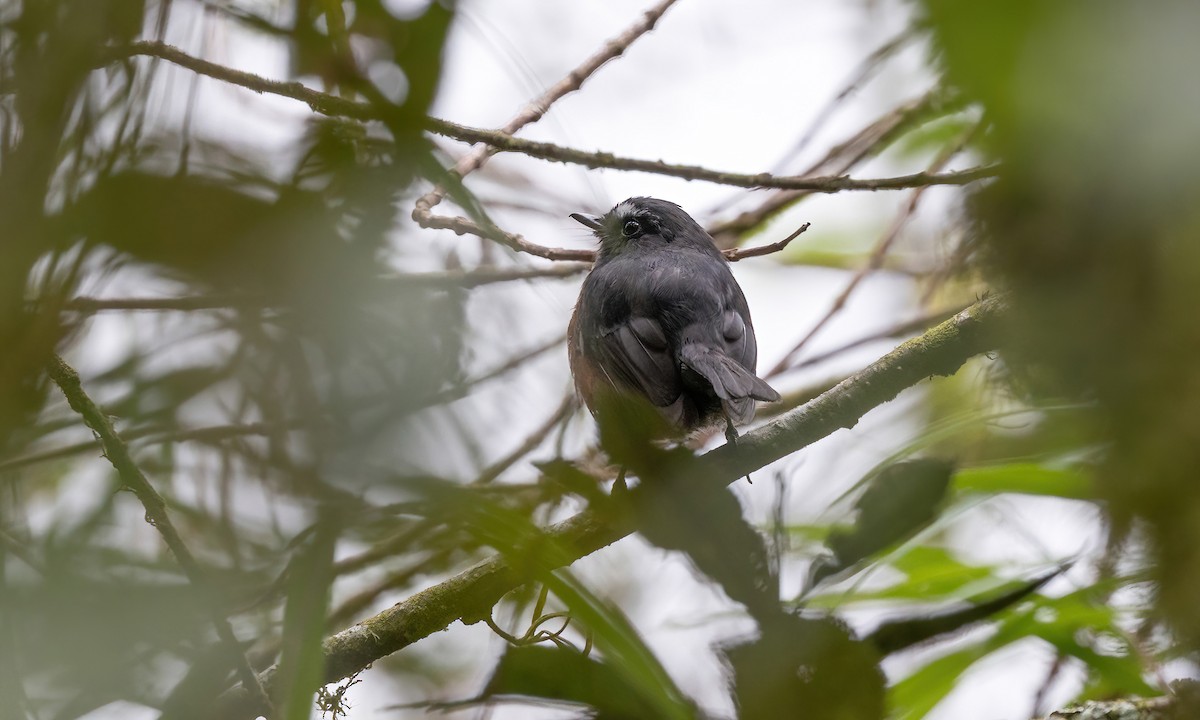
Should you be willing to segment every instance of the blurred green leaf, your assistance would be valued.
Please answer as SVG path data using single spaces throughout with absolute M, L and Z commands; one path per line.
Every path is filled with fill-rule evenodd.
M 987 640 L 979 641 L 927 663 L 911 674 L 890 687 L 888 693 L 888 705 L 895 720 L 919 720 L 924 717 L 953 690 L 962 674 L 977 662 L 1011 642 L 993 637 Z
M 855 589 L 848 591 L 832 591 L 806 596 L 804 601 L 806 606 L 831 608 L 858 602 L 942 602 L 966 599 L 976 594 L 997 589 L 1005 584 L 1004 580 L 996 576 L 994 567 L 969 565 L 961 561 L 945 548 L 928 545 L 916 545 L 888 559 L 888 566 L 903 573 L 903 579 L 879 589 Z
M 322 647 L 326 626 L 325 620 L 334 576 L 332 565 L 338 530 L 337 524 L 330 518 L 323 518 L 317 525 L 310 542 L 293 556 L 293 561 L 289 564 L 279 672 L 275 683 L 274 694 L 280 716 L 284 720 L 306 720 L 310 718 L 317 689 L 324 684 L 325 659 Z
M 554 645 L 510 646 L 499 661 L 483 693 L 488 698 L 498 695 L 514 695 L 584 704 L 596 710 L 596 717 L 612 720 L 637 720 L 655 716 L 654 707 L 643 703 L 637 691 L 628 684 L 626 676 L 604 661 L 586 656 L 575 650 Z
M 854 637 L 846 626 L 832 617 L 811 618 L 807 617 L 778 616 L 760 624 L 760 635 L 754 639 L 726 646 L 722 650 L 733 672 L 734 695 L 740 720 L 770 720 L 783 717 L 802 717 L 806 720 L 877 720 L 883 716 L 884 679 L 878 666 L 879 655 L 871 645 Z
M 891 705 L 899 719 L 916 720 L 929 712 L 954 688 L 962 674 L 978 661 L 1015 642 L 1032 637 L 1047 641 L 1063 654 L 1081 660 L 1090 674 L 1089 690 L 1097 693 L 1089 697 L 1100 697 L 1105 693 L 1152 695 L 1158 694 L 1143 678 L 1146 670 L 1140 657 L 1126 646 L 1124 653 L 1100 653 L 1079 640 L 1086 634 L 1103 634 L 1110 638 L 1124 638 L 1124 632 L 1116 625 L 1116 614 L 1104 601 L 1104 594 L 1129 579 L 1117 579 L 1089 586 L 1057 598 L 1036 595 L 997 617 L 994 627 L 988 637 L 929 663 L 894 685 L 889 694 Z
M 908 159 L 930 155 L 945 147 L 951 142 L 963 137 L 978 121 L 964 115 L 960 114 L 947 117 L 939 118 L 914 128 L 902 136 L 890 149 L 901 158 Z
M 833 558 L 816 563 L 810 575 L 812 585 L 818 584 L 824 579 L 849 568 L 865 558 L 909 537 L 934 519 L 938 513 L 953 471 L 953 463 L 937 459 L 918 459 L 891 464 L 868 478 L 866 489 L 853 505 L 857 515 L 854 526 L 847 530 L 835 529 L 826 541 Z
M 568 607 L 573 619 L 581 622 L 594 633 L 596 645 L 628 685 L 636 691 L 640 702 L 653 708 L 653 717 L 683 720 L 698 717 L 696 708 L 679 689 L 620 609 L 599 599 L 578 582 L 569 571 L 559 570 L 545 577 L 546 586 Z
M 728 487 L 707 477 L 690 454 L 676 453 L 660 462 L 655 474 L 629 494 L 629 505 L 638 530 L 647 541 L 665 549 L 683 551 L 700 572 L 719 584 L 730 598 L 745 605 L 752 616 L 761 622 L 780 613 L 778 581 L 762 534 L 745 519 L 741 505 Z
M 1031 463 L 1014 463 L 1010 464 L 961 469 L 954 475 L 953 486 L 957 492 L 990 494 L 1013 493 L 1048 496 L 1082 500 L 1095 500 L 1095 495 L 1089 475 L 1082 468 L 1053 468 Z

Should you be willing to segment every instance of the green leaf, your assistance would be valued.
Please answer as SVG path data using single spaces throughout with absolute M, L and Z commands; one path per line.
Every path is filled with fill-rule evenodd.
M 586 656 L 576 650 L 555 646 L 510 646 L 498 663 L 483 693 L 485 697 L 500 695 L 516 695 L 583 704 L 596 709 L 605 718 L 642 718 L 654 716 L 653 708 L 646 705 L 639 694 L 629 684 L 626 677 L 609 663 Z
M 870 478 L 865 491 L 854 504 L 858 519 L 850 530 L 836 530 L 830 534 L 827 544 L 833 553 L 833 559 L 814 566 L 811 576 L 813 586 L 825 578 L 849 568 L 864 559 L 911 536 L 936 518 L 950 480 L 953 464 L 944 460 L 924 458 L 896 463 L 884 468 Z
M 929 663 L 891 687 L 887 696 L 894 720 L 918 720 L 928 714 L 957 684 L 959 677 L 975 663 L 1010 642 L 993 637 L 973 644 Z
M 568 570 L 559 570 L 545 577 L 545 584 L 568 608 L 573 618 L 581 622 L 594 633 L 596 645 L 604 654 L 614 669 L 638 695 L 640 700 L 654 709 L 651 717 L 687 720 L 696 717 L 696 710 L 658 661 L 622 612 L 614 606 L 599 599 L 577 581 Z
M 903 579 L 884 588 L 823 593 L 806 598 L 806 606 L 819 607 L 836 607 L 858 602 L 938 602 L 966 600 L 976 595 L 997 590 L 1008 582 L 994 575 L 994 567 L 969 565 L 959 560 L 945 548 L 935 546 L 915 545 L 906 551 L 890 559 L 888 566 L 905 574 Z
M 1031 463 L 1014 463 L 960 470 L 954 477 L 953 486 L 957 492 L 991 494 L 1012 493 L 1049 496 L 1082 500 L 1094 500 L 1095 496 L 1090 479 L 1081 468 L 1053 468 Z
M 297 553 L 288 570 L 288 590 L 282 637 L 280 667 L 276 684 L 276 698 L 281 707 L 279 717 L 288 720 L 308 720 L 312 714 L 314 693 L 323 684 L 325 663 L 322 645 L 330 590 L 334 579 L 333 558 L 338 532 L 337 524 L 327 518 L 318 522 L 310 543 Z

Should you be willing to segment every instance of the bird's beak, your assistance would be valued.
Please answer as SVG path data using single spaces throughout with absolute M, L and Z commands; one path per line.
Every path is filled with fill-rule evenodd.
M 569 217 L 586 226 L 595 231 L 599 231 L 602 226 L 600 216 L 580 213 L 572 213 Z

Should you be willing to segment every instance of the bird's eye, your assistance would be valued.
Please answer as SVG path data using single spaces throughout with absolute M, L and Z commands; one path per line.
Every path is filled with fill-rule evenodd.
M 643 230 L 641 224 L 636 220 L 629 220 L 623 225 L 622 234 L 628 238 L 634 238 L 641 234 Z

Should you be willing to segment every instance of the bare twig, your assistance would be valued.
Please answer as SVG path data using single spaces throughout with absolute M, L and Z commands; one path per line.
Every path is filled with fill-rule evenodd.
M 2 529 L 0 529 L 0 547 L 6 552 L 21 560 L 25 565 L 42 575 L 45 575 L 45 568 L 41 562 L 25 545 Z
M 931 92 L 924 96 L 895 108 L 842 143 L 834 147 L 822 158 L 809 167 L 800 177 L 820 175 L 841 176 L 865 158 L 872 156 L 885 147 L 916 120 L 941 107 L 943 99 L 939 93 Z M 772 193 L 756 207 L 742 213 L 731 219 L 712 226 L 708 229 L 722 247 L 732 245 L 744 234 L 813 192 L 809 190 L 780 190 Z
M 814 175 L 812 171 L 798 176 L 779 176 L 768 173 L 747 174 L 722 171 L 699 166 L 618 156 L 605 152 L 589 152 L 549 143 L 516 138 L 505 132 L 474 128 L 435 118 L 427 118 L 429 131 L 466 142 L 486 144 L 492 151 L 510 151 L 545 160 L 582 165 L 586 167 L 636 171 L 748 188 L 765 188 L 824 193 L 859 190 L 869 191 L 903 189 L 929 184 L 960 185 L 996 175 L 996 166 L 986 166 L 940 175 L 923 173 L 876 179 L 853 179 L 840 174 Z M 364 120 L 380 120 L 385 114 L 372 103 L 350 100 L 311 89 L 298 82 L 276 81 L 194 57 L 173 46 L 161 42 L 143 41 L 112 51 L 110 59 L 141 55 L 160 58 L 207 76 L 260 93 L 273 94 L 301 101 L 320 114 Z M 872 136 L 890 127 L 901 114 L 884 118 L 891 122 L 877 123 L 870 128 Z M 729 231 L 723 226 L 713 230 L 717 233 Z M 827 158 L 813 167 L 818 168 L 829 162 Z
M 993 165 L 942 174 L 923 172 L 889 178 L 869 179 L 856 179 L 840 175 L 814 176 L 810 175 L 782 176 L 765 173 L 748 174 L 729 172 L 693 165 L 667 163 L 661 160 L 648 160 L 618 156 L 605 152 L 590 152 L 551 143 L 515 138 L 499 132 L 476 129 L 437 119 L 429 119 L 429 126 L 434 132 L 465 141 L 485 143 L 491 148 L 519 153 L 539 159 L 588 167 L 641 172 L 745 188 L 767 188 L 823 193 L 857 190 L 862 191 L 894 190 L 929 185 L 961 185 L 997 175 L 998 166 Z
M 602 152 L 587 152 L 553 144 L 514 138 L 505 130 L 520 119 L 530 123 L 545 113 L 536 101 L 500 131 L 480 130 L 433 118 L 427 121 L 431 130 L 463 141 L 484 143 L 486 147 L 464 157 L 458 165 L 464 170 L 477 168 L 495 151 L 508 150 L 548 160 L 581 164 L 586 166 L 638 171 L 749 188 L 780 189 L 759 207 L 710 228 L 719 245 L 727 249 L 734 243 L 728 239 L 754 227 L 778 211 L 810 193 L 889 190 L 937 185 L 963 185 L 996 175 L 995 164 L 944 174 L 925 172 L 887 178 L 851 178 L 842 174 L 927 108 L 931 102 L 928 97 L 895 110 L 838 147 L 806 173 L 798 176 L 733 173 L 696 166 L 622 157 Z M 385 112 L 373 103 L 350 100 L 310 89 L 300 83 L 271 80 L 188 55 L 179 49 L 159 41 L 137 42 L 111 51 L 108 60 L 140 55 L 161 58 L 204 75 L 261 93 L 268 93 L 299 100 L 321 114 L 365 120 L 382 120 Z M 440 188 L 420 198 L 412 215 L 421 226 L 492 239 L 514 250 L 547 259 L 588 262 L 595 260 L 593 250 L 550 247 L 531 242 L 520 235 L 482 227 L 470 218 L 433 215 L 429 210 L 443 198 Z M 821 168 L 828 166 L 834 158 L 844 158 L 828 175 L 814 174 Z M 765 254 L 756 250 L 730 254 L 731 260 Z M 629 33 L 644 26 L 642 22 L 616 40 L 633 41 Z M 567 77 L 573 77 L 590 63 L 586 63 Z M 566 87 L 566 78 L 552 89 Z M 664 12 L 670 1 L 659 4 Z
M 879 47 L 863 60 L 840 91 L 818 111 L 808 128 L 796 143 L 784 156 L 775 167 L 783 167 L 793 158 L 801 153 L 832 116 L 837 108 L 848 98 L 859 89 L 884 65 L 884 61 L 902 48 L 917 35 L 912 28 L 907 28 Z
M 809 229 L 811 223 L 804 223 L 795 231 L 780 241 L 761 246 L 748 248 L 729 248 L 722 251 L 726 258 L 732 262 L 747 258 L 770 254 L 784 250 L 792 241 Z
M 493 481 L 506 470 L 542 444 L 548 435 L 574 411 L 576 404 L 573 393 L 568 393 L 553 414 L 541 425 L 531 432 L 523 442 L 510 453 L 482 470 L 474 482 L 477 485 L 486 485 Z
M 265 296 L 207 294 L 193 296 L 102 298 L 81 296 L 69 299 L 61 305 L 65 311 L 86 315 L 114 311 L 138 311 L 155 312 L 213 310 L 222 310 L 236 308 L 261 308 L 276 305 Z M 562 263 L 546 267 L 479 267 L 474 269 L 404 274 L 384 278 L 383 282 L 389 286 L 394 283 L 413 288 L 450 288 L 469 289 L 498 283 L 537 279 L 557 279 L 573 277 L 588 270 L 590 265 L 583 263 L 574 264 Z
M 869 274 L 880 267 L 888 252 L 915 211 L 925 191 L 929 186 L 915 188 L 905 205 L 876 245 L 868 259 L 867 264 L 854 274 L 827 311 L 800 341 L 781 358 L 779 362 L 768 371 L 765 377 L 772 377 L 786 370 L 805 347 L 844 307 L 851 295 Z M 977 122 L 955 142 L 945 147 L 930 165 L 929 172 L 939 172 L 972 139 L 983 125 Z
M 148 444 L 192 441 L 213 442 L 225 439 L 255 435 L 268 435 L 278 430 L 265 423 L 253 423 L 237 425 L 222 425 L 206 427 L 165 431 L 153 428 L 146 428 L 129 431 L 124 434 L 123 439 L 128 443 Z M 28 454 L 0 461 L 0 473 L 48 461 L 58 460 L 102 446 L 97 440 L 88 440 Z M 304 424 L 298 421 L 287 425 L 289 427 L 300 427 Z
M 311 89 L 299 82 L 270 80 L 259 75 L 238 70 L 193 56 L 176 47 L 160 41 L 140 41 L 113 48 L 103 59 L 106 63 L 137 56 L 145 56 L 159 58 L 206 76 L 248 89 L 261 94 L 272 94 L 297 100 L 306 104 L 314 111 L 323 115 L 347 117 L 364 121 L 382 119 L 383 113 L 371 103 L 350 100 Z
M 677 0 L 660 0 L 657 4 L 645 12 L 641 18 L 619 35 L 611 39 L 599 50 L 532 101 L 507 123 L 497 131 L 504 135 L 512 135 L 522 128 L 541 119 L 556 101 L 577 90 L 603 65 L 621 56 L 638 39 L 654 28 L 660 18 Z M 493 146 L 484 146 L 464 156 L 456 164 L 452 171 L 461 178 L 481 167 L 496 150 Z M 444 188 L 436 187 L 416 201 L 413 217 L 422 224 L 432 208 L 444 198 Z
M 916 332 L 925 330 L 959 313 L 969 306 L 964 305 L 950 310 L 945 310 L 936 312 L 903 322 L 875 333 L 864 336 L 821 354 L 811 356 L 789 368 L 794 370 L 814 365 L 851 350 L 873 342 L 901 337 Z
M 564 333 L 521 353 L 514 356 L 493 368 L 476 376 L 463 381 L 433 394 L 422 405 L 426 407 L 448 403 L 466 396 L 473 387 L 501 376 L 515 369 L 529 360 L 550 351 L 561 345 L 567 339 Z
M 425 228 L 448 229 L 459 235 L 469 234 L 498 241 L 513 250 L 552 260 L 561 260 L 589 262 L 594 260 L 595 254 L 593 250 L 546 247 L 525 240 L 522 236 L 505 232 L 486 229 L 466 217 L 435 215 L 426 211 L 419 221 Z M 413 211 L 415 219 L 417 211 Z
M 78 373 L 58 356 L 54 356 L 48 367 L 48 374 L 59 387 L 71 407 L 97 435 L 105 454 L 116 470 L 123 485 L 133 492 L 145 508 L 147 521 L 157 529 L 192 585 L 204 594 L 212 611 L 212 617 L 218 637 L 228 649 L 230 658 L 234 660 L 238 678 L 259 707 L 270 711 L 270 701 L 263 687 L 243 654 L 231 624 L 219 608 L 203 569 L 187 547 L 169 517 L 165 500 L 153 487 L 133 460 L 125 443 L 118 435 L 109 419 L 84 391 Z

